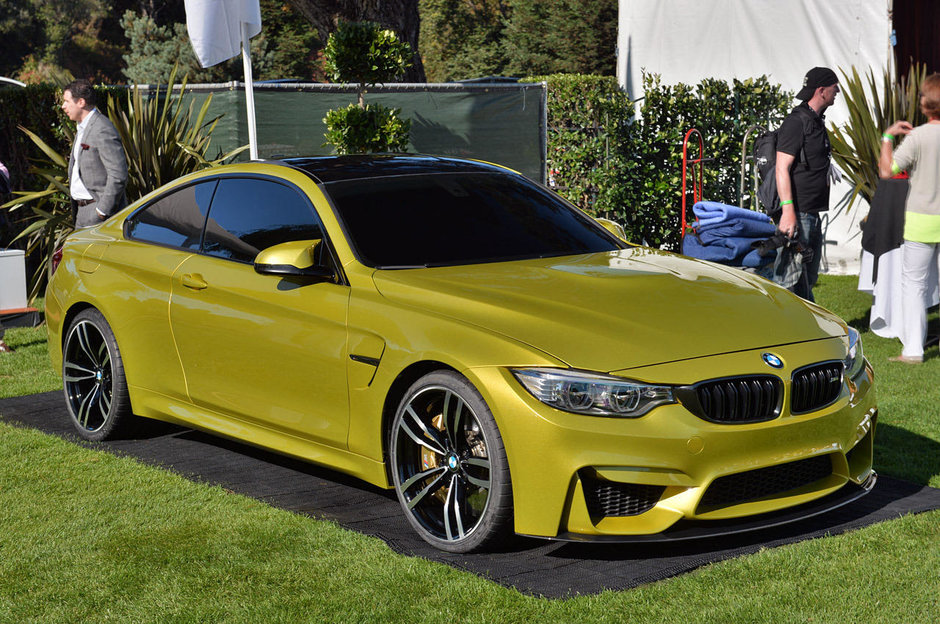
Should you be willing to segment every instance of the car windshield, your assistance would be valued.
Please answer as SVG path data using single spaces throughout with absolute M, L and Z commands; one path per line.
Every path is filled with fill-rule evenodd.
M 325 184 L 354 250 L 362 263 L 379 268 L 401 268 L 421 266 L 444 266 L 611 251 L 621 247 L 617 240 L 591 219 L 570 206 L 553 193 L 518 176 L 498 173 L 450 173 L 383 177 L 332 182 Z

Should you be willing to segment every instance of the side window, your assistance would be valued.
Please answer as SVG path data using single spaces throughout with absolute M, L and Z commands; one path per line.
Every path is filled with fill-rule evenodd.
M 324 238 L 322 227 L 308 199 L 292 187 L 269 180 L 245 178 L 222 178 L 213 200 L 208 220 L 202 250 L 205 254 L 244 262 L 252 262 L 259 252 L 273 245 L 289 241 Z
M 198 250 L 202 231 L 207 213 L 217 184 L 217 180 L 209 180 L 174 191 L 158 199 L 130 217 L 125 224 L 127 238 L 187 249 Z

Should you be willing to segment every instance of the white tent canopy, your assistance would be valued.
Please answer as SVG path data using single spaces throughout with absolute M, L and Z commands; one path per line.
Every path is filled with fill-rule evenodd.
M 853 66 L 863 75 L 872 69 L 878 77 L 893 58 L 891 47 L 891 0 L 679 0 L 619 0 L 619 17 L 617 73 L 620 84 L 634 98 L 642 97 L 642 71 L 659 74 L 664 84 L 696 84 L 704 78 L 741 79 L 765 75 L 788 90 L 798 91 L 807 70 L 815 66 L 829 66 L 841 77 L 841 69 L 850 74 Z M 866 207 L 857 205 L 850 215 L 840 214 L 830 222 L 827 234 L 826 256 L 831 273 L 857 273 L 860 242 L 857 220 L 867 212 Z M 828 125 L 844 123 L 849 116 L 843 99 L 839 98 L 827 114 Z M 834 206 L 851 187 L 844 183 L 833 188 L 831 200 Z M 731 198 L 712 198 L 729 202 Z

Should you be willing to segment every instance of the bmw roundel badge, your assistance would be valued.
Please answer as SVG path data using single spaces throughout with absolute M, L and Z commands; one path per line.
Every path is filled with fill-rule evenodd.
M 781 359 L 776 355 L 771 353 L 763 353 L 761 356 L 762 360 L 768 365 L 774 368 L 778 369 L 783 367 L 783 363 Z

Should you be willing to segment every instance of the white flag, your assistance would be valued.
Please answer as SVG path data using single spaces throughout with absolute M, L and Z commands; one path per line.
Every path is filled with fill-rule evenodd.
M 185 0 L 188 33 L 195 53 L 202 67 L 209 67 L 225 61 L 241 53 L 243 26 L 248 39 L 260 33 L 261 27 L 260 0 Z

